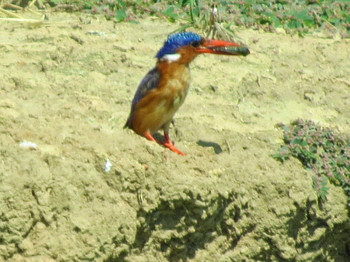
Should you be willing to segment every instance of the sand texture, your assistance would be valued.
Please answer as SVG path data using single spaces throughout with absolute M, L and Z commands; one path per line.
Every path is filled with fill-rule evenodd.
M 191 65 L 192 83 L 186 101 L 175 116 L 175 127 L 171 127 L 170 135 L 178 148 L 188 154 L 182 157 L 123 128 L 129 112 L 131 100 L 141 79 L 155 64 L 155 55 L 168 34 L 179 26 L 156 18 L 140 20 L 138 24 L 106 21 L 103 17 L 84 14 L 51 13 L 49 22 L 39 26 L 27 26 L 12 22 L 1 22 L 0 34 L 0 261 L 237 261 L 350 261 L 350 226 L 346 195 L 340 187 L 330 186 L 327 202 L 319 208 L 312 184 L 312 171 L 305 169 L 296 158 L 281 163 L 272 158 L 283 142 L 283 131 L 275 125 L 300 118 L 312 120 L 321 125 L 350 135 L 350 39 L 326 38 L 319 34 L 311 34 L 302 38 L 285 34 L 281 29 L 276 34 L 237 28 L 237 35 L 250 47 L 251 53 L 248 57 L 199 56 Z

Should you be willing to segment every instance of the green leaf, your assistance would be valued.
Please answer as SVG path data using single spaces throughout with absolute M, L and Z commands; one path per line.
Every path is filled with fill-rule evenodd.
M 116 11 L 116 13 L 115 17 L 118 22 L 120 22 L 125 21 L 127 17 L 126 10 L 124 9 L 120 9 Z
M 295 17 L 301 20 L 306 21 L 313 21 L 313 17 L 312 17 L 309 15 L 307 10 L 302 10 L 302 11 L 295 13 Z
M 292 146 L 294 144 L 297 144 L 301 146 L 307 146 L 308 144 L 308 142 L 302 138 L 298 139 L 294 139 L 293 141 L 291 141 Z
M 122 0 L 118 0 L 117 2 L 119 6 L 125 8 L 126 6 L 126 2 L 125 2 Z
M 175 13 L 174 12 L 175 8 L 174 10 L 174 6 L 173 8 L 172 6 L 168 8 L 164 11 L 162 13 L 167 16 L 170 20 L 172 22 L 174 22 L 178 17 L 179 16 Z
M 288 25 L 289 28 L 293 29 L 300 28 L 302 25 L 300 22 L 294 19 L 292 20 L 290 20 L 287 25 Z

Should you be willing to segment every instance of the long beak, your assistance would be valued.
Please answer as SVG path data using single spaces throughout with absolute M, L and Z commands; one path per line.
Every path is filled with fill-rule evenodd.
M 241 55 L 245 56 L 249 54 L 251 54 L 250 53 L 249 49 L 245 46 L 232 42 L 224 41 L 220 40 L 204 39 L 200 46 L 195 49 L 199 53 L 210 53 L 214 54 L 231 55 Z

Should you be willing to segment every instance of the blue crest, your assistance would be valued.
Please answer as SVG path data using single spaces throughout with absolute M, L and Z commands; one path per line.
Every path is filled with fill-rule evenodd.
M 180 32 L 182 33 L 178 33 L 170 35 L 164 45 L 159 51 L 156 56 L 159 59 L 168 54 L 175 54 L 180 47 L 186 46 L 191 44 L 194 42 L 200 42 L 202 38 L 202 37 L 197 34 L 190 32 Z

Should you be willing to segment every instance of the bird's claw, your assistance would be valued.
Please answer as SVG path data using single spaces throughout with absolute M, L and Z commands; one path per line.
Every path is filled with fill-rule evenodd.
M 170 140 L 167 141 L 162 143 L 163 145 L 164 146 L 168 148 L 172 151 L 180 155 L 185 156 L 186 154 L 181 151 L 177 148 L 175 146 Z
M 175 146 L 171 140 L 170 139 L 167 133 L 163 136 L 165 137 L 165 142 L 162 142 L 161 144 L 169 149 L 174 152 L 182 156 L 187 155 L 181 151 L 177 148 Z M 145 132 L 144 135 L 147 139 L 151 141 L 156 142 L 158 143 L 154 137 L 148 132 Z

